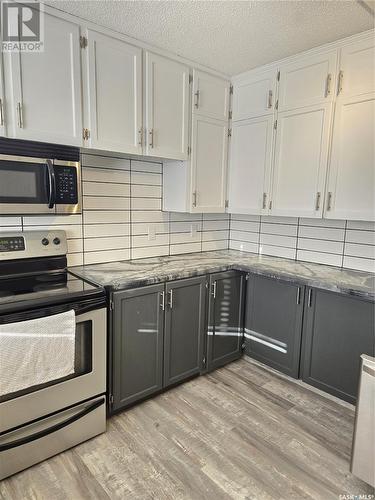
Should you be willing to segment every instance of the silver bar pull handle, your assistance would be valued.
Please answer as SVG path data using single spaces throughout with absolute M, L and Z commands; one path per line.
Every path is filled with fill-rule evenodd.
M 4 99 L 0 98 L 0 126 L 4 126 L 4 113 L 3 104 L 3 100 Z
M 331 93 L 331 87 L 332 75 L 329 73 L 327 76 L 326 80 L 325 93 L 325 97 L 328 97 Z
M 268 95 L 268 100 L 267 105 L 268 109 L 271 109 L 272 108 L 273 100 L 273 94 L 272 90 L 269 90 Z
M 337 95 L 338 95 L 342 92 L 343 84 L 343 77 L 344 75 L 342 70 L 340 70 L 338 77 Z
M 267 193 L 264 192 L 263 195 L 263 199 L 262 208 L 265 209 L 267 208 Z
M 164 291 L 160 293 L 160 297 L 161 299 L 160 303 L 160 307 L 164 312 L 165 308 L 165 293 Z
M 193 194 L 193 207 L 196 207 L 197 205 L 197 191 L 194 191 Z
M 194 105 L 197 110 L 199 108 L 200 92 L 198 89 L 194 94 L 195 100 Z
M 309 289 L 308 298 L 308 307 L 311 308 L 312 306 L 312 288 Z
M 170 289 L 168 293 L 169 295 L 169 304 L 168 304 L 170 309 L 173 309 L 173 289 L 171 289 L 171 291 Z
M 332 192 L 328 192 L 327 203 L 327 211 L 330 211 L 332 208 Z
M 217 283 L 215 280 L 212 285 L 212 295 L 215 300 L 216 297 L 217 287 Z
M 153 128 L 149 131 L 150 139 L 149 146 L 150 148 L 154 148 L 154 130 Z
M 301 287 L 298 287 L 297 290 L 297 305 L 300 305 L 301 301 Z
M 316 198 L 315 210 L 318 211 L 320 208 L 321 193 L 317 191 Z
M 22 106 L 21 102 L 18 102 L 17 105 L 17 113 L 18 123 L 18 127 L 22 129 L 23 127 L 23 113 Z
M 138 145 L 142 146 L 143 144 L 143 129 L 141 126 L 138 130 Z

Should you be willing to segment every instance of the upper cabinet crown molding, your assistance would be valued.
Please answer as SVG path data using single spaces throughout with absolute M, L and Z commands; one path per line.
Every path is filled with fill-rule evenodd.
M 188 159 L 189 95 L 189 67 L 146 51 L 145 58 L 145 153 L 150 156 L 161 157 L 179 160 Z
M 83 52 L 84 71 L 85 121 L 85 126 L 90 132 L 88 140 L 88 146 L 98 149 L 111 150 L 133 154 L 142 154 L 142 50 L 122 41 L 91 30 L 86 30 L 87 48 Z

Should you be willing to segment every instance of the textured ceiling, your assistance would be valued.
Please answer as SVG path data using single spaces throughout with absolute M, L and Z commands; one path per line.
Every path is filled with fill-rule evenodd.
M 139 0 L 134 1 L 118 0 L 49 0 L 48 4 L 75 15 L 112 29 L 230 75 L 234 75 L 252 68 L 346 36 L 370 29 L 375 26 L 372 12 L 374 5 L 373 1 L 359 2 L 352 0 L 303 0 L 199 1 L 189 0 L 171 1 Z

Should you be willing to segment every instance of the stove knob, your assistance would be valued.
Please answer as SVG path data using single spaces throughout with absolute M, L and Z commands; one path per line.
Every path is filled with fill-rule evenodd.
M 58 237 L 55 237 L 53 241 L 53 242 L 55 245 L 59 245 L 61 241 L 60 240 Z
M 47 238 L 43 238 L 41 242 L 42 244 L 42 245 L 46 246 L 49 245 L 49 240 Z

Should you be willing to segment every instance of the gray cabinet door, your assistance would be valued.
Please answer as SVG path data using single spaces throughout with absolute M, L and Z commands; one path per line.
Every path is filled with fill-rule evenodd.
M 239 358 L 242 354 L 243 330 L 244 283 L 244 277 L 243 273 L 232 271 L 227 272 L 211 274 L 209 285 L 210 289 L 207 340 L 207 369 L 212 370 L 229 362 Z
M 203 357 L 203 348 L 206 293 L 206 277 L 196 277 L 198 278 L 185 279 L 167 283 L 166 288 L 166 305 L 164 351 L 164 386 L 168 386 L 199 373 L 201 369 Z
M 304 287 L 285 281 L 249 274 L 248 281 L 245 314 L 245 353 L 253 358 L 293 377 L 298 378 L 299 372 L 300 351 L 303 310 L 303 301 Z
M 164 284 L 162 285 L 154 285 L 132 290 L 113 293 L 114 306 L 113 329 L 113 376 L 112 380 L 113 402 L 112 411 L 117 410 L 146 397 L 162 388 L 163 348 L 163 329 L 164 317 L 163 304 Z
M 360 370 L 360 358 L 361 354 L 375 355 L 375 330 L 374 326 L 375 304 L 358 298 L 310 288 L 307 293 L 303 340 L 303 352 L 302 377 L 304 381 L 316 387 L 354 404 L 356 402 Z

